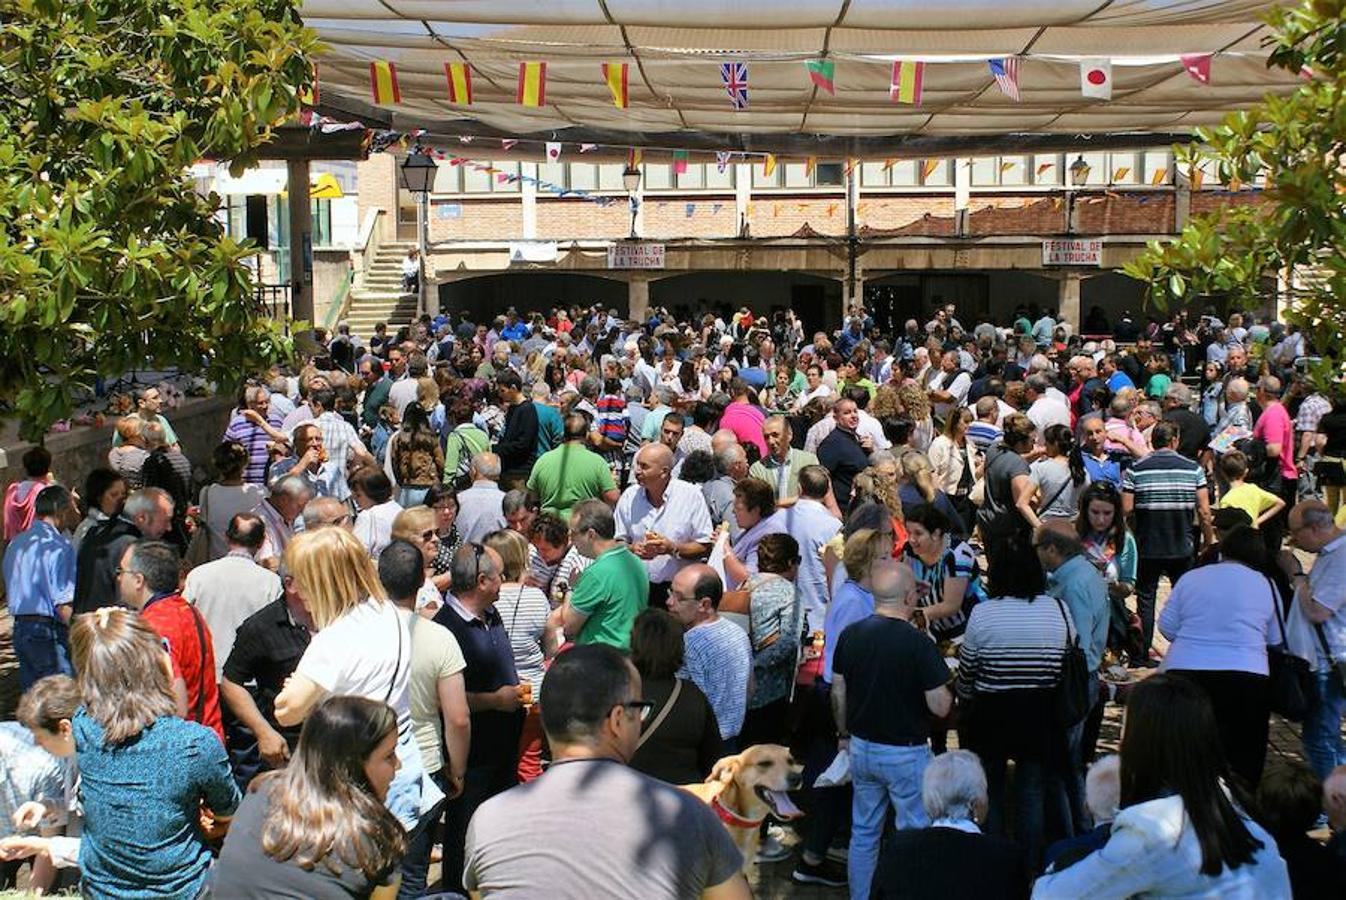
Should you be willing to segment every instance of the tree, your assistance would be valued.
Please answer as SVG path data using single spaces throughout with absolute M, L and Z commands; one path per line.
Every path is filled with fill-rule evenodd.
M 215 216 L 218 198 L 198 195 L 188 177 L 190 165 L 203 158 L 230 162 L 235 172 L 255 163 L 273 128 L 297 112 L 297 91 L 309 82 L 316 37 L 301 24 L 292 0 L 0 0 L 0 411 L 20 417 L 22 435 L 38 441 L 52 422 L 68 416 L 97 379 L 141 368 L 182 368 L 225 386 L 290 352 L 283 330 L 256 308 L 246 257 L 256 250 L 227 236 Z
M 1194 219 L 1170 242 L 1150 242 L 1146 252 L 1123 268 L 1126 273 L 1150 284 L 1151 298 L 1161 308 L 1206 294 L 1223 294 L 1238 302 L 1265 299 L 1264 280 L 1284 272 L 1293 272 L 1286 318 L 1300 325 L 1326 361 L 1316 374 L 1324 378 L 1340 366 L 1346 311 L 1336 299 L 1346 295 L 1346 131 L 1346 0 L 1311 0 L 1296 7 L 1277 8 L 1268 17 L 1274 30 L 1269 64 L 1300 76 L 1304 83 L 1285 98 L 1270 96 L 1249 110 L 1228 115 L 1219 127 L 1197 130 L 1201 155 L 1216 161 L 1222 181 L 1250 184 L 1260 172 L 1267 178 L 1261 204 L 1231 207 Z M 1190 165 L 1198 151 L 1193 146 L 1182 153 L 1182 161 Z

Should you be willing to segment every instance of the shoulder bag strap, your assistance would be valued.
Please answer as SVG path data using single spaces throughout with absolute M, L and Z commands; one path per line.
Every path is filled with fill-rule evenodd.
M 1269 576 L 1264 574 L 1269 586 L 1279 628 L 1281 640 L 1279 644 L 1271 646 L 1281 647 L 1283 648 L 1287 646 L 1287 622 L 1284 610 L 1282 608 L 1280 595 L 1274 581 Z
M 1073 475 L 1068 475 L 1066 480 L 1058 489 L 1046 503 L 1039 507 L 1040 510 L 1048 510 L 1056 500 L 1061 496 L 1065 489 L 1073 483 Z
M 395 687 L 402 657 L 402 631 L 400 618 L 397 614 L 396 609 L 394 609 L 394 621 L 397 632 L 398 648 L 396 660 L 393 675 L 383 701 L 386 705 L 389 703 Z
M 637 751 L 657 730 L 663 723 L 673 708 L 680 695 L 682 688 L 682 680 L 675 678 L 673 688 L 665 704 L 649 727 L 641 734 L 636 747 Z
M 1057 604 L 1066 627 L 1068 646 L 1073 646 L 1078 645 L 1078 640 L 1073 630 L 1070 619 L 1066 612 L 1063 602 L 1059 597 L 1053 597 Z
M 206 687 L 207 683 L 205 641 L 205 635 L 201 616 L 192 604 L 186 603 L 192 614 L 198 640 L 198 646 L 200 657 L 199 667 L 200 671 L 198 697 L 195 705 L 193 722 L 203 723 Z

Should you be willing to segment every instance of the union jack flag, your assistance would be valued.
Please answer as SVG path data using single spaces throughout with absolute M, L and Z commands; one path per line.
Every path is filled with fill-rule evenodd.
M 1018 83 L 1018 57 L 1007 57 L 1000 59 L 992 59 L 988 60 L 989 69 L 1002 93 L 1016 102 L 1020 101 L 1020 95 Z
M 722 81 L 735 109 L 743 109 L 748 107 L 748 68 L 746 63 L 742 62 L 723 63 L 721 69 Z

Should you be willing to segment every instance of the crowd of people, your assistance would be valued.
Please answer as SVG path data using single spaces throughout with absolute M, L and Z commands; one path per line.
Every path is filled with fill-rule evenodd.
M 32 448 L 4 498 L 4 578 L 23 693 L 16 723 L 0 723 L 0 862 L 8 880 L 30 859 L 30 887 L 74 886 L 93 897 L 420 897 L 439 863 L 438 891 L 486 896 L 746 897 L 754 864 L 789 860 L 794 882 L 848 888 L 851 897 L 1337 897 L 1346 883 L 1346 769 L 1341 742 L 1346 644 L 1346 393 L 1313 386 L 1299 329 L 1239 314 L 1108 325 L 1093 310 L 1080 333 L 1037 308 L 964 329 L 952 304 L 891 334 L 856 305 L 835 332 L 808 335 L 792 312 L 625 321 L 602 307 L 433 321 L 362 337 L 339 325 L 301 365 L 248 379 L 209 459 L 189 459 L 151 388 L 117 424 L 113 448 L 76 490 L 57 482 L 47 450 Z M 759 790 L 770 814 L 702 800 L 677 786 L 735 779 L 749 747 L 786 746 L 803 765 L 801 788 Z M 1302 762 L 1266 759 L 1272 710 L 1302 723 Z M 1119 755 L 1096 756 L 1107 705 L 1127 706 Z M 1326 846 L 1307 832 L 1331 824 Z

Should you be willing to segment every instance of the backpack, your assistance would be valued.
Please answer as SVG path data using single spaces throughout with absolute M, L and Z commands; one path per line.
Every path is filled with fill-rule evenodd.
M 1243 453 L 1247 459 L 1248 471 L 1246 478 L 1248 482 L 1265 487 L 1276 480 L 1280 472 L 1279 461 L 1267 455 L 1265 441 L 1259 438 L 1248 437 L 1234 443 L 1234 448 Z

